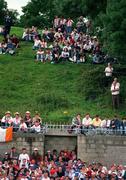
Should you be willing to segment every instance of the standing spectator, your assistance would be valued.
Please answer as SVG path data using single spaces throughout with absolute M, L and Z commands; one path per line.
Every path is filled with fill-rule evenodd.
M 112 79 L 113 68 L 111 64 L 112 63 L 108 63 L 108 66 L 106 67 L 104 72 L 105 72 L 106 79 L 105 80 L 105 86 L 107 87 L 111 81 Z
M 12 18 L 10 17 L 8 11 L 7 14 L 5 17 L 5 39 L 6 37 L 6 36 L 10 34 L 10 32 L 12 24 Z
M 108 65 L 105 69 L 105 76 L 108 77 L 112 77 L 113 69 L 112 65 L 110 64 L 112 63 L 108 63 Z
M 117 78 L 114 78 L 114 82 L 113 80 L 111 87 L 112 99 L 113 108 L 115 109 L 119 108 L 119 99 L 120 87 L 120 83 L 119 83 Z
M 69 17 L 66 23 L 66 29 L 67 35 L 71 34 L 72 30 L 73 20 Z
M 11 160 L 18 160 L 19 155 L 15 147 L 12 147 L 11 149 L 10 156 Z
M 36 165 L 37 165 L 41 162 L 42 158 L 42 157 L 39 153 L 38 148 L 34 148 L 34 151 L 31 156 L 31 161 L 34 160 Z
M 27 153 L 26 148 L 22 148 L 22 152 L 23 153 L 19 154 L 19 165 L 21 168 L 23 164 L 27 165 L 27 167 L 30 159 L 28 154 Z
M 60 21 L 60 17 L 59 19 L 58 16 L 55 16 L 54 23 L 54 25 L 53 25 L 56 31 L 58 30 L 60 23 L 59 25 Z

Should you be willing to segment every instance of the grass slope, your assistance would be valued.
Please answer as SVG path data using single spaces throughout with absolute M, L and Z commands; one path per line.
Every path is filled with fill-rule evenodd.
M 20 45 L 21 46 L 18 50 L 16 56 L 4 55 L 0 55 L 0 116 L 2 116 L 6 110 L 10 110 L 13 114 L 16 110 L 20 112 L 24 115 L 25 110 L 31 111 L 34 115 L 35 111 L 39 111 L 44 120 L 44 121 L 61 122 L 67 123 L 71 121 L 71 117 L 77 113 L 82 113 L 82 115 L 88 112 L 93 116 L 98 113 L 102 117 L 113 117 L 113 115 L 117 114 L 121 116 L 125 116 L 125 95 L 126 91 L 125 88 L 126 76 L 120 76 L 121 88 L 121 97 L 123 103 L 121 104 L 120 109 L 116 111 L 112 109 L 111 100 L 110 87 L 104 88 L 104 84 L 105 78 L 103 73 L 105 66 L 103 65 L 96 66 L 89 63 L 83 64 L 73 64 L 69 63 L 63 64 L 53 65 L 49 63 L 44 64 L 40 63 L 34 63 L 34 57 L 35 53 L 32 49 L 32 43 L 26 42 L 21 42 Z M 20 38 L 22 34 L 22 28 L 13 27 L 11 33 L 16 33 Z

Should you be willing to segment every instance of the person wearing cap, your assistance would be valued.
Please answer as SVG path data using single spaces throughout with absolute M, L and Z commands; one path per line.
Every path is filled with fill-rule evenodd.
M 42 118 L 40 116 L 39 111 L 38 113 L 36 110 L 35 115 L 32 120 L 33 125 L 36 121 L 37 120 L 41 121 L 39 122 L 42 123 Z
M 16 112 L 14 113 L 15 117 L 13 119 L 13 123 L 14 131 L 16 132 L 19 128 L 20 123 L 21 121 L 21 117 L 19 112 Z
M 11 158 L 10 160 L 10 154 L 7 152 L 5 152 L 5 154 L 2 160 L 3 165 L 5 161 L 10 162 Z
M 117 78 L 114 78 L 114 80 L 111 85 L 111 89 L 109 90 L 111 90 L 112 98 L 112 104 L 114 109 L 120 108 L 119 107 L 119 101 L 120 87 L 120 83 L 119 83 Z
M 31 127 L 32 123 L 32 119 L 30 111 L 26 111 L 24 119 L 25 123 L 26 123 L 27 127 Z
M 34 150 L 32 154 L 30 159 L 32 160 L 30 161 L 34 160 L 36 165 L 40 164 L 38 163 L 41 162 L 42 158 L 42 157 L 39 153 L 39 152 L 38 148 L 34 148 Z
M 11 113 L 12 112 L 9 111 L 5 112 L 5 116 L 3 117 L 1 121 L 2 127 L 6 128 L 7 127 L 11 126 L 13 122 L 13 117 L 12 119 Z

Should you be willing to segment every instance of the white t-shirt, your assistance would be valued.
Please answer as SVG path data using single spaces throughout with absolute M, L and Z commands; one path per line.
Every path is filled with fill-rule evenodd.
M 114 86 L 114 83 L 112 83 L 111 88 L 112 95 L 118 95 L 119 93 L 120 87 L 120 83 L 118 81 Z
M 25 166 L 29 165 L 28 164 L 29 159 L 30 160 L 29 156 L 26 152 L 25 154 L 21 153 L 19 156 L 20 166 L 21 168 L 22 164 L 24 164 L 23 160 L 25 159 Z
M 91 125 L 92 119 L 90 118 L 87 119 L 86 116 L 84 119 L 83 117 L 82 124 L 82 125 L 87 126 Z
M 26 159 L 28 162 L 30 160 L 29 156 L 26 152 L 25 154 L 21 153 L 19 156 L 19 161 L 23 161 L 23 159 Z
M 106 67 L 105 69 L 105 73 L 106 77 L 108 77 L 112 76 L 113 70 L 113 68 L 111 67 Z

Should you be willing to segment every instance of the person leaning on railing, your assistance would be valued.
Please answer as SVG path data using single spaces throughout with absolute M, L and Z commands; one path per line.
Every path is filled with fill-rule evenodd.
M 99 116 L 100 115 L 96 115 L 94 119 L 93 119 L 91 124 L 93 128 L 99 128 L 101 126 L 101 122 L 102 122 Z

